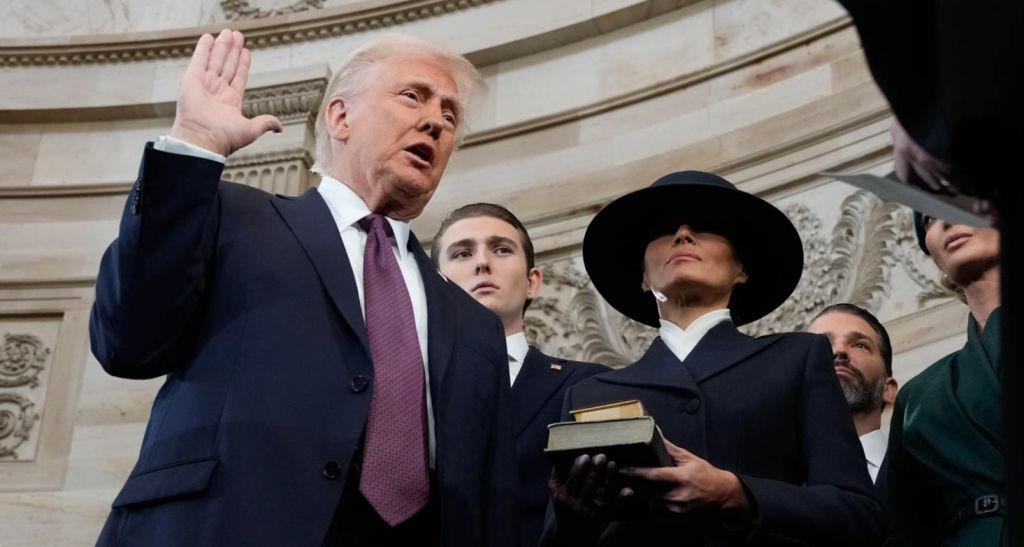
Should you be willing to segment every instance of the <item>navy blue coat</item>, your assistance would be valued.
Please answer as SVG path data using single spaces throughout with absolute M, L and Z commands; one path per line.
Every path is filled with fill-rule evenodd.
M 513 424 L 516 437 L 516 455 L 519 467 L 519 487 L 517 496 L 521 521 L 520 542 L 521 547 L 536 547 L 543 530 L 545 514 L 550 496 L 549 483 L 552 465 L 543 452 L 547 444 L 549 423 L 559 422 L 564 394 L 569 387 L 593 375 L 611 370 L 600 364 L 571 361 L 552 357 L 531 346 L 526 356 L 522 367 L 512 387 Z
M 188 546 L 211 545 L 321 546 L 335 512 L 367 417 L 374 375 L 356 287 L 339 232 L 320 193 L 312 189 L 296 199 L 274 196 L 246 186 L 220 181 L 220 163 L 153 150 L 149 145 L 124 212 L 118 236 L 102 257 L 90 327 L 93 352 L 109 374 L 130 379 L 168 375 L 156 398 L 136 466 L 116 499 L 98 544 L 104 545 Z M 509 406 L 508 368 L 502 325 L 496 317 L 438 274 L 414 236 L 408 243 L 419 264 L 427 296 L 429 333 L 428 358 L 436 437 L 435 500 L 439 503 L 440 546 L 514 545 L 518 530 L 513 500 L 516 481 Z
M 864 463 L 864 455 L 833 367 L 831 348 L 825 336 L 801 333 L 749 338 L 727 321 L 711 329 L 682 363 L 658 337 L 640 360 L 625 368 L 593 377 L 571 387 L 564 400 L 563 419 L 570 409 L 630 399 L 640 399 L 667 439 L 740 478 L 757 518 L 741 526 L 734 522 L 726 523 L 707 513 L 672 519 L 612 523 L 606 530 L 603 545 L 656 545 L 674 536 L 688 545 L 813 545 L 820 546 L 879 545 L 882 533 L 881 511 Z

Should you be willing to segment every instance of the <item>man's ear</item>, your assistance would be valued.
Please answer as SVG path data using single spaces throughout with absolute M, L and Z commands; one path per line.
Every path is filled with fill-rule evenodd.
M 895 378 L 889 377 L 886 380 L 883 390 L 883 402 L 887 405 L 893 405 L 897 396 L 898 384 Z
M 641 288 L 643 292 L 647 292 L 651 291 L 651 286 L 648 279 L 647 274 L 645 269 L 642 276 Z
M 532 300 L 539 296 L 542 288 L 543 280 L 543 273 L 539 268 L 535 267 L 527 271 L 527 281 L 526 300 Z
M 350 130 L 348 122 L 349 106 L 347 102 L 341 96 L 336 96 L 329 101 L 325 108 L 325 117 L 327 132 L 333 139 L 347 144 L 350 134 Z

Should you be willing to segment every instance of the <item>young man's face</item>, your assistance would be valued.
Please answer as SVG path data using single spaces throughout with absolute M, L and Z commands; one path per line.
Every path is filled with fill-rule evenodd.
M 515 227 L 502 220 L 491 217 L 474 217 L 460 220 L 449 226 L 437 243 L 439 247 L 438 262 L 441 273 L 461 287 L 474 298 L 501 318 L 505 327 L 506 335 L 521 331 L 524 303 L 538 295 L 541 287 L 541 274 L 539 268 L 528 269 L 521 235 Z

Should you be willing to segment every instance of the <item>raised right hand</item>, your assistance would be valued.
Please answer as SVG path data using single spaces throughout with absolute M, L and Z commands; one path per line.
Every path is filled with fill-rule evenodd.
M 242 114 L 242 102 L 252 58 L 250 50 L 244 47 L 244 38 L 241 32 L 224 29 L 215 40 L 211 34 L 204 34 L 197 43 L 179 90 L 176 113 L 170 136 L 217 153 L 226 156 L 251 143 L 268 131 L 280 133 L 283 129 L 282 122 L 272 115 L 261 115 L 249 120 Z

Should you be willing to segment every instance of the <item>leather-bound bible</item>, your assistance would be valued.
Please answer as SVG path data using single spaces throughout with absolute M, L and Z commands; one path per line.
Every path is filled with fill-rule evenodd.
M 655 467 L 672 466 L 673 462 L 666 450 L 662 436 L 652 417 L 645 415 L 640 401 L 624 401 L 624 402 L 585 408 L 571 411 L 576 421 L 550 424 L 548 444 L 545 452 L 559 472 L 565 476 L 575 459 L 582 454 L 596 455 L 604 454 L 619 467 Z

